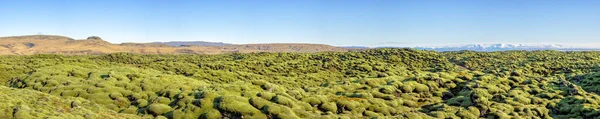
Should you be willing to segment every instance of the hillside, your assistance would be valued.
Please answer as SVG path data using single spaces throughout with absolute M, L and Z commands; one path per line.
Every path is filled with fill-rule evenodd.
M 240 53 L 265 52 L 310 52 L 333 51 L 348 51 L 345 49 L 327 45 L 315 44 L 259 44 L 237 45 L 209 46 L 195 46 L 177 47 L 169 46 L 169 44 L 143 43 L 134 43 L 112 44 L 103 40 L 99 37 L 90 37 L 86 39 L 76 40 L 72 38 L 61 36 L 39 35 L 32 35 L 30 36 L 22 36 L 0 37 L 0 55 L 20 55 L 43 54 L 64 54 L 68 55 L 91 54 L 103 54 L 121 52 L 125 52 L 141 54 L 217 54 L 237 52 Z

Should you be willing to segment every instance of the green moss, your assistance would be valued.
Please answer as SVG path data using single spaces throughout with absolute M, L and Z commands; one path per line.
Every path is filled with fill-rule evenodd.
M 457 116 L 464 118 L 470 119 L 474 119 L 478 118 L 478 116 L 472 113 L 470 113 L 471 111 L 464 109 L 460 109 L 462 110 L 458 111 Z
M 267 92 L 261 92 L 256 95 L 262 98 L 267 100 L 271 100 L 272 98 L 276 96 L 276 94 Z
M 137 114 L 137 110 L 139 109 L 133 106 L 130 107 L 125 109 L 119 112 L 122 113 L 133 114 Z
M 13 118 L 20 119 L 43 118 L 125 118 L 130 119 L 135 118 L 139 118 L 138 116 L 134 115 L 119 113 L 106 108 L 91 101 L 80 98 L 72 97 L 63 98 L 31 90 L 23 89 L 13 89 L 0 86 L 0 110 L 0 118 L 6 118 L 8 119 Z
M 368 117 L 372 117 L 383 116 L 375 112 L 371 111 L 366 111 L 365 110 L 364 115 Z
M 527 98 L 523 96 L 517 96 L 513 98 L 514 100 L 515 101 L 516 101 L 523 104 L 530 104 L 531 103 L 531 99 L 529 98 Z
M 3 115 L 12 118 L 14 108 L 22 108 L 20 115 L 29 107 L 30 111 L 26 114 L 37 118 L 98 118 L 103 116 L 97 112 L 118 111 L 122 114 L 134 112 L 146 118 L 252 118 L 367 118 L 367 113 L 375 118 L 556 118 L 587 118 L 599 116 L 600 97 L 596 95 L 600 86 L 600 73 L 593 73 L 600 67 L 600 53 L 590 52 L 525 51 L 481 52 L 464 51 L 452 52 L 436 52 L 408 49 L 383 48 L 348 52 L 290 53 L 262 53 L 244 54 L 238 53 L 219 55 L 145 55 L 122 53 L 102 55 L 55 55 L 9 56 L 0 57 L 0 85 L 10 86 L 15 89 L 39 91 L 43 94 L 50 94 L 61 100 L 77 99 L 75 106 L 51 100 L 30 98 L 0 94 L 1 101 L 10 100 L 10 104 L 1 102 L 2 112 L 11 112 Z M 167 105 L 176 110 L 157 115 L 150 110 L 149 104 L 158 104 Z M 85 109 L 89 110 L 93 113 L 70 113 Z M 43 105 L 36 107 L 28 104 Z M 37 102 L 26 102 L 30 100 L 37 100 Z M 97 106 L 88 106 L 91 102 Z M 113 118 L 115 113 L 108 113 Z M 39 112 L 36 108 L 44 109 Z
M 468 109 L 469 113 L 473 115 L 478 117 L 479 116 L 481 115 L 480 110 L 478 108 L 471 106 L 472 107 L 468 107 Z
M 53 87 L 59 85 L 59 82 L 55 80 L 49 80 L 45 81 L 45 82 L 44 86 L 47 87 Z
M 406 106 L 416 108 L 414 107 L 419 107 L 419 104 L 418 106 L 417 102 L 409 100 L 405 100 L 404 102 L 403 100 L 403 105 Z
M 203 119 L 220 119 L 222 117 L 220 112 L 217 110 L 212 109 L 214 110 L 209 110 L 205 113 L 201 114 L 200 118 Z
M 153 119 L 169 119 L 167 117 L 163 116 L 157 116 Z
M 279 118 L 298 118 L 290 109 L 290 108 L 284 106 L 273 104 L 269 104 L 267 105 L 260 109 L 264 110 L 262 111 L 267 113 L 266 114 L 278 117 Z
M 233 112 L 231 113 L 239 114 L 245 117 L 256 118 L 266 118 L 266 115 L 262 114 L 259 110 L 255 108 L 250 104 L 248 103 L 248 99 L 244 98 L 245 97 L 233 96 L 223 96 L 215 99 L 218 105 L 217 106 L 218 109 L 221 110 L 228 112 Z
M 149 105 L 149 112 L 154 113 L 152 114 L 160 115 L 164 114 L 173 110 L 170 106 L 163 104 L 158 104 L 157 103 Z
M 171 100 L 169 98 L 163 97 L 159 97 L 155 98 L 152 102 L 154 103 L 167 104 L 167 105 L 171 103 Z
M 93 87 L 89 87 L 85 89 L 87 90 L 86 91 L 91 94 L 100 93 L 102 92 L 102 89 L 100 88 Z
M 110 93 L 109 96 L 111 99 L 115 99 L 123 97 L 123 94 L 116 92 L 114 93 Z
M 115 99 L 115 103 L 119 108 L 123 108 L 127 107 L 131 105 L 128 99 L 123 97 L 118 97 L 120 98 Z
M 337 107 L 336 103 L 330 102 L 326 103 L 325 103 L 320 106 L 320 107 L 324 112 L 328 111 L 333 112 L 337 112 Z
M 67 90 L 68 91 L 64 91 L 60 93 L 60 96 L 67 97 L 75 97 L 79 94 L 78 93 L 77 91 Z
M 404 84 L 406 85 L 402 85 L 400 89 L 401 89 L 403 93 L 412 93 L 415 88 L 413 85 Z
M 185 113 L 181 110 L 175 110 L 166 117 L 168 117 L 172 119 L 184 119 Z
M 272 100 L 273 102 L 293 108 L 295 105 L 294 100 L 291 99 L 287 97 L 280 95 L 275 96 Z
M 268 104 L 271 103 L 271 102 L 262 98 L 258 98 L 254 97 L 249 100 L 251 105 L 252 105 L 258 109 L 259 109 Z
M 356 101 L 350 100 L 339 100 L 336 102 L 336 106 L 337 105 L 343 109 L 341 110 L 347 110 L 351 111 L 353 110 L 357 110 L 360 105 L 360 103 Z
M 100 104 L 113 104 L 113 100 L 111 99 L 110 98 L 107 93 L 94 93 L 96 94 L 92 94 L 88 95 L 88 99 L 90 99 L 90 100 Z
M 148 105 L 148 101 L 144 99 L 139 99 L 135 101 L 138 107 L 144 107 Z
M 140 94 L 139 93 L 135 93 L 130 96 L 129 97 L 134 100 L 142 99 L 146 98 L 144 97 Z
M 191 104 L 194 99 L 191 97 L 186 97 L 182 99 L 180 99 L 176 102 L 177 106 L 182 107 L 186 106 L 187 104 Z
M 372 87 L 376 87 L 382 84 L 383 82 L 383 80 L 379 79 L 366 79 L 366 80 L 365 84 L 371 86 Z

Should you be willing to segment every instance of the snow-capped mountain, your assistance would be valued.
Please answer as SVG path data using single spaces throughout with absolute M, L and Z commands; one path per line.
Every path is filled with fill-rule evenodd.
M 445 51 L 458 51 L 462 50 L 481 51 L 496 51 L 517 50 L 557 50 L 566 51 L 587 50 L 600 50 L 600 48 L 598 47 L 589 47 L 573 46 L 569 46 L 558 44 L 466 44 L 464 45 L 458 45 L 436 46 L 430 46 L 426 47 L 420 46 L 413 47 L 413 48 L 426 50 Z

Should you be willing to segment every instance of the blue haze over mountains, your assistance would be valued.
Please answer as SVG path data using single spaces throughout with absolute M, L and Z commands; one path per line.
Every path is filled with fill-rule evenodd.
M 352 49 L 357 49 L 380 48 L 412 48 L 424 50 L 431 50 L 443 52 L 446 51 L 459 51 L 463 50 L 478 51 L 488 52 L 495 51 L 521 50 L 531 51 L 540 50 L 547 50 L 570 51 L 600 51 L 600 44 L 596 45 L 592 44 L 588 44 L 584 46 L 580 45 L 572 45 L 550 44 L 503 44 L 499 43 L 497 44 L 473 44 L 453 45 L 431 46 L 380 46 L 376 47 L 360 46 L 338 46 L 340 47 Z M 193 41 L 172 41 L 168 42 L 152 42 L 158 44 L 165 44 L 171 46 L 177 47 L 184 46 L 225 46 L 234 45 L 234 44 L 219 42 L 194 41 Z
M 573 45 L 549 44 L 537 44 L 533 45 L 529 44 L 530 45 L 524 44 L 468 44 L 464 45 L 453 45 L 432 47 L 425 47 L 421 46 L 413 47 L 412 48 L 424 50 L 431 50 L 443 52 L 444 51 L 459 51 L 463 50 L 478 51 L 488 52 L 495 51 L 522 50 L 530 51 L 541 50 L 547 50 L 570 51 L 600 51 L 600 48 L 596 47 L 589 46 Z

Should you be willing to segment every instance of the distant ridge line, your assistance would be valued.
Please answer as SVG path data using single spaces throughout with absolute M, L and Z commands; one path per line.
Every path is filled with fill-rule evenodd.
M 191 42 L 183 41 L 147 43 L 127 43 L 115 44 L 108 42 L 97 36 L 92 36 L 85 39 L 76 40 L 70 37 L 54 35 L 27 35 L 23 36 L 16 36 L 0 37 L 0 55 L 21 55 L 44 54 L 57 54 L 74 55 L 97 54 L 124 52 L 143 54 L 212 54 L 235 53 L 275 52 L 346 52 L 350 50 L 341 47 L 337 47 L 324 44 L 292 43 L 279 43 L 257 44 L 231 44 L 219 42 L 189 41 Z

